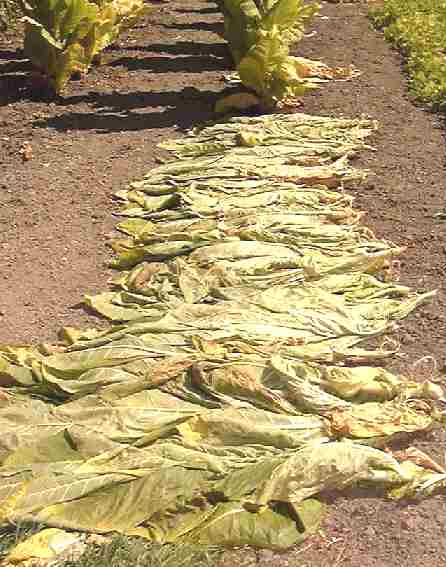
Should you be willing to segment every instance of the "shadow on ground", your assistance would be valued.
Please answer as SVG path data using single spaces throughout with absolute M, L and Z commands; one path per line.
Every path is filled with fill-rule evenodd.
M 176 13 L 185 14 L 215 14 L 220 12 L 220 10 L 216 6 L 214 7 L 210 7 L 199 9 L 189 9 L 179 8 L 175 10 Z
M 221 58 L 230 62 L 230 57 L 226 43 L 208 43 L 200 42 L 178 41 L 174 44 L 162 43 L 152 43 L 148 45 L 144 45 L 117 47 L 112 46 L 106 51 L 133 52 L 164 53 L 174 55 L 195 55 L 203 57 L 208 56 L 213 59 L 217 58 Z
M 189 87 L 179 91 L 114 93 L 110 94 L 92 93 L 88 95 L 68 97 L 60 101 L 59 106 L 71 106 L 81 103 L 88 103 L 92 111 L 83 112 L 71 111 L 42 120 L 35 121 L 32 126 L 44 128 L 53 128 L 60 131 L 79 130 L 89 130 L 107 133 L 111 132 L 159 129 L 175 126 L 181 129 L 188 129 L 199 121 L 205 121 L 215 117 L 214 107 L 217 100 L 223 96 L 232 93 L 235 89 L 226 89 L 222 91 L 201 90 Z M 150 110 L 163 107 L 163 111 Z
M 179 30 L 186 31 L 195 30 L 201 32 L 205 31 L 208 32 L 215 33 L 219 35 L 223 35 L 223 24 L 219 22 L 214 22 L 198 21 L 200 22 L 183 23 L 157 24 L 161 27 L 172 30 Z
M 193 56 L 152 57 L 142 58 L 126 57 L 122 57 L 110 63 L 109 66 L 114 67 L 119 67 L 124 66 L 130 71 L 135 71 L 144 70 L 153 73 L 169 73 L 173 72 L 186 73 L 200 73 L 206 71 L 221 71 L 229 69 L 228 62 L 223 59 L 215 57 L 211 57 Z

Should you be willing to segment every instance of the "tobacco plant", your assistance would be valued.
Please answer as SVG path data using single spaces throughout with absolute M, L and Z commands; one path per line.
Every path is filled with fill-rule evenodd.
M 70 78 L 75 73 L 86 74 L 95 56 L 113 42 L 122 31 L 133 25 L 144 12 L 144 0 L 20 0 L 22 9 L 25 15 L 25 52 L 35 67 L 45 75 L 49 83 L 56 93 L 60 93 Z
M 304 71 L 301 60 L 290 55 L 290 46 L 302 38 L 306 21 L 316 13 L 319 7 L 315 4 L 304 5 L 303 0 L 218 0 L 225 19 L 225 35 L 242 82 L 245 86 L 255 91 L 265 108 L 273 108 L 279 103 L 303 94 L 307 87 L 303 79 Z

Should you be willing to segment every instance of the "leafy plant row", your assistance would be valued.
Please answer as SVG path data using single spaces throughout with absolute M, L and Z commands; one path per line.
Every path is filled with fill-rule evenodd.
M 310 84 L 307 77 L 314 72 L 313 63 L 290 55 L 291 45 L 302 38 L 305 24 L 318 10 L 318 4 L 304 4 L 303 0 L 217 0 L 224 16 L 224 28 L 231 52 L 243 85 L 255 93 L 258 101 L 263 108 L 269 109 L 302 95 Z M 117 39 L 120 33 L 134 24 L 146 11 L 144 0 L 16 0 L 15 4 L 24 15 L 25 29 L 24 51 L 35 67 L 43 74 L 54 91 L 59 94 L 73 74 L 85 74 L 101 51 Z M 5 0 L 0 0 L 0 14 L 2 5 Z
M 24 45 L 25 53 L 37 69 L 43 73 L 56 93 L 60 93 L 72 75 L 76 73 L 85 74 L 98 54 L 115 40 L 121 32 L 133 25 L 145 12 L 144 0 L 18 0 L 22 11 L 25 16 L 25 40 Z
M 264 107 L 270 109 L 279 103 L 303 94 L 307 87 L 304 80 L 306 70 L 300 59 L 290 55 L 290 46 L 302 38 L 305 24 L 318 10 L 319 6 L 315 3 L 304 5 L 303 0 L 217 0 L 225 19 L 225 35 L 242 82 L 245 86 L 255 91 Z
M 371 10 L 371 16 L 376 26 L 384 29 L 385 37 L 399 48 L 407 59 L 406 65 L 410 81 L 410 89 L 417 99 L 429 103 L 435 108 L 444 109 L 446 105 L 446 3 L 438 0 L 385 0 L 383 4 Z

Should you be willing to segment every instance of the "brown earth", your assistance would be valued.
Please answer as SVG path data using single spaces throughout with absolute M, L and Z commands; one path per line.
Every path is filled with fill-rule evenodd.
M 223 73 L 231 67 L 222 41 L 215 33 L 221 21 L 212 4 L 191 0 L 187 3 L 176 1 L 161 5 L 152 17 L 105 54 L 106 63 L 80 81 L 71 83 L 63 99 L 51 102 L 39 100 L 39 92 L 29 87 L 27 64 L 16 50 L 19 41 L 11 39 L 0 42 L 0 195 L 2 206 L 0 210 L 0 342 L 53 340 L 61 325 L 98 325 L 98 321 L 75 307 L 84 294 L 103 290 L 108 277 L 106 240 L 113 227 L 111 194 L 131 180 L 142 176 L 154 163 L 156 142 L 212 116 L 212 105 L 223 88 Z M 375 174 L 357 192 L 357 206 L 367 212 L 366 222 L 381 236 L 408 247 L 401 265 L 401 280 L 418 290 L 439 289 L 437 300 L 407 320 L 397 335 L 407 356 L 393 360 L 393 366 L 420 377 L 433 372 L 440 379 L 446 370 L 446 312 L 445 308 L 446 224 L 434 216 L 445 209 L 445 145 L 441 119 L 414 105 L 409 98 L 399 56 L 391 50 L 379 33 L 371 29 L 364 4 L 323 4 L 321 14 L 315 21 L 312 34 L 299 47 L 299 53 L 337 66 L 354 64 L 363 73 L 357 80 L 329 84 L 305 97 L 303 110 L 308 113 L 353 116 L 364 114 L 380 121 L 380 128 L 373 141 L 376 151 L 364 153 L 356 162 Z M 333 502 L 321 535 L 308 541 L 303 547 L 281 555 L 266 551 L 227 552 L 223 565 L 237 565 L 392 567 L 446 565 L 446 510 L 442 496 L 417 504 L 400 504 L 358 492 L 329 500 Z M 419 439 L 416 445 L 443 462 L 446 436 L 441 430 Z M 26 162 L 21 154 L 25 141 L 31 144 L 33 157 Z
M 157 6 L 155 14 L 128 34 L 119 44 L 106 52 L 104 64 L 80 81 L 70 83 L 63 98 L 48 102 L 41 88 L 30 83 L 27 63 L 15 47 L 21 43 L 14 38 L 0 44 L 0 342 L 28 342 L 54 339 L 59 328 L 68 324 L 76 326 L 97 325 L 97 321 L 75 307 L 85 293 L 95 293 L 104 289 L 111 272 L 106 268 L 108 255 L 105 242 L 115 223 L 111 213 L 111 195 L 130 181 L 140 178 L 154 165 L 155 145 L 161 140 L 178 135 L 178 129 L 190 127 L 213 116 L 213 105 L 223 86 L 223 72 L 230 68 L 230 61 L 222 39 L 215 36 L 214 29 L 219 26 L 219 14 L 207 2 L 171 2 Z M 28 142 L 31 146 L 33 158 L 25 162 L 21 153 Z

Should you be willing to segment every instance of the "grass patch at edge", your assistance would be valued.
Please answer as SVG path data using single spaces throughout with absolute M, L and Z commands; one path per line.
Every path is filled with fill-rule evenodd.
M 442 111 L 446 110 L 446 2 L 442 0 L 385 0 L 377 7 L 373 7 L 368 11 L 375 26 L 384 31 L 385 37 L 401 51 L 406 61 L 406 67 L 409 77 L 409 88 L 414 97 L 421 102 L 428 103 L 432 109 Z

